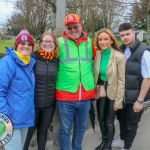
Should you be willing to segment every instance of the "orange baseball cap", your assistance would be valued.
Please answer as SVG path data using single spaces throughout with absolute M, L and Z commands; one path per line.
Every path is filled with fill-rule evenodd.
M 65 27 L 68 23 L 81 23 L 79 16 L 76 14 L 70 14 L 66 16 L 64 22 Z

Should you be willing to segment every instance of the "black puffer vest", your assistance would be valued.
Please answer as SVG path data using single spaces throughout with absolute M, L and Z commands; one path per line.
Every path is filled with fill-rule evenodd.
M 141 43 L 137 38 L 135 42 L 130 48 L 131 52 L 131 54 L 126 63 L 125 76 L 125 102 L 128 103 L 134 103 L 137 99 L 139 95 L 141 87 L 141 86 L 143 79 L 141 72 L 141 64 L 142 56 L 145 50 L 149 50 L 150 48 L 143 45 Z M 144 100 L 146 101 L 146 100 L 150 99 L 150 90 L 149 90 Z M 123 45 L 122 44 L 121 48 L 124 52 L 126 47 Z
M 35 107 L 41 108 L 50 106 L 51 105 L 55 103 L 55 97 L 56 83 L 59 60 L 58 58 L 55 58 L 49 61 L 44 59 L 38 54 L 35 52 L 33 52 L 32 55 L 36 60 L 36 63 L 34 67 L 35 79 L 35 98 L 34 96 Z

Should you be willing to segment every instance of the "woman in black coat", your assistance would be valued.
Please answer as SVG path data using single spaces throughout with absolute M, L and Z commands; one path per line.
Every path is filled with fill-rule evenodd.
M 35 93 L 34 97 L 35 109 L 35 123 L 34 127 L 29 128 L 26 140 L 24 147 L 24 150 L 28 150 L 29 145 L 35 129 L 37 129 L 37 136 L 38 150 L 45 150 L 45 148 L 47 137 L 48 128 L 52 120 L 54 113 L 56 104 L 55 97 L 56 81 L 57 77 L 58 65 L 59 58 L 58 60 L 58 46 L 56 37 L 51 33 L 44 33 L 41 38 L 39 42 L 39 44 L 35 51 L 31 55 L 36 59 L 36 63 L 34 68 L 35 78 Z

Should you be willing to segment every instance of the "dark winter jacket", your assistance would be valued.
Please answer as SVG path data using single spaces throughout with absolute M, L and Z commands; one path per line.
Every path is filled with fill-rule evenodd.
M 46 107 L 47 107 L 55 103 L 55 95 L 56 83 L 58 67 L 58 63 L 59 59 L 57 58 L 55 58 L 49 61 L 41 57 L 38 53 L 34 52 L 33 51 L 32 56 L 36 59 L 36 63 L 34 67 L 35 81 L 35 99 L 34 97 L 35 107 L 41 108 Z
M 136 40 L 132 46 L 130 48 L 131 54 L 126 63 L 125 76 L 125 102 L 130 103 L 134 103 L 137 99 L 139 95 L 143 78 L 141 72 L 142 74 L 141 68 L 141 64 L 142 56 L 145 50 L 149 50 L 149 48 L 141 44 L 141 43 L 137 38 Z M 146 100 L 150 99 L 150 90 L 149 90 L 144 100 Z M 125 50 L 125 46 L 123 45 L 122 44 L 121 48 L 124 52 Z
M 11 120 L 13 124 L 14 129 L 18 128 L 31 127 L 34 125 L 34 115 L 35 117 L 34 110 L 34 92 L 35 80 L 33 71 L 33 67 L 35 63 L 35 59 L 31 57 L 30 62 L 27 66 L 23 62 L 19 60 L 17 56 L 14 52 L 14 49 L 10 48 L 6 48 L 6 56 L 1 59 L 0 60 L 0 112 L 3 113 L 8 116 Z

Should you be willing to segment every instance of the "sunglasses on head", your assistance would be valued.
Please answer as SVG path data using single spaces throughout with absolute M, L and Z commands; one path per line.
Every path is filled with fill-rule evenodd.
M 76 26 L 66 26 L 66 29 L 71 31 L 72 30 L 74 29 L 75 30 L 79 29 L 80 26 L 78 25 L 74 25 Z

